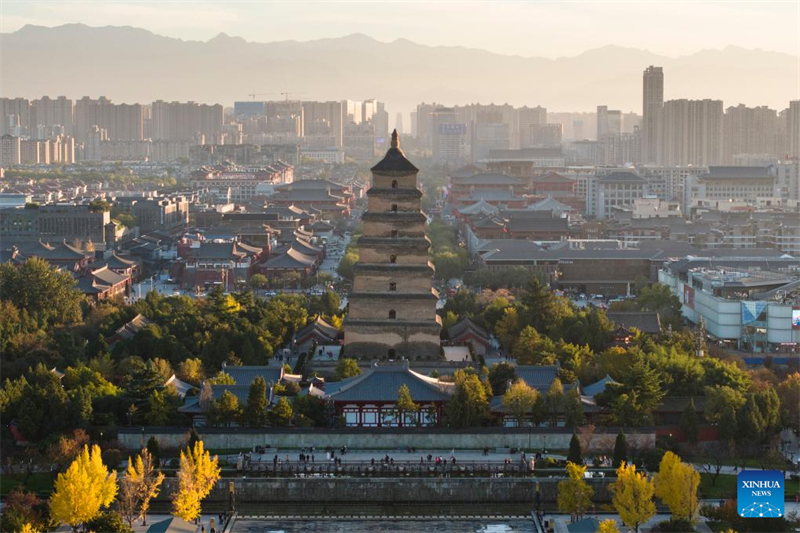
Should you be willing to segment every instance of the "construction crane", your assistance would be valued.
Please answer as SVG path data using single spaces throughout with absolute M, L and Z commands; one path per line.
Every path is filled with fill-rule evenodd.
M 292 94 L 296 94 L 294 95 L 301 94 L 306 94 L 303 92 L 281 92 L 280 94 L 284 96 L 286 101 L 289 101 L 289 96 Z
M 256 96 L 270 95 L 277 94 L 279 94 L 278 93 L 270 92 L 266 93 L 251 93 L 247 95 L 253 99 L 251 100 L 255 101 Z M 280 93 L 280 94 L 284 94 L 282 93 Z

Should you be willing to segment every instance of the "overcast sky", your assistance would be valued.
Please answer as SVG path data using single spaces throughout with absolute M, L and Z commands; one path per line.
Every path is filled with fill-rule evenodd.
M 800 56 L 800 0 L 717 1 L 681 0 L 659 1 L 551 1 L 503 2 L 482 0 L 470 1 L 389 1 L 385 0 L 338 2 L 268 1 L 264 0 L 201 2 L 159 0 L 134 2 L 130 1 L 96 0 L 82 2 L 41 0 L 1 0 L 0 5 L 0 32 L 12 32 L 27 24 L 50 26 L 78 22 L 93 26 L 126 25 L 144 28 L 163 35 L 194 40 L 206 40 L 222 32 L 251 41 L 310 40 L 361 32 L 383 41 L 391 41 L 401 37 L 426 45 L 457 45 L 484 49 L 500 53 L 553 58 L 578 54 L 588 49 L 611 44 L 638 48 L 673 57 L 709 48 L 722 48 L 729 45 L 778 51 Z

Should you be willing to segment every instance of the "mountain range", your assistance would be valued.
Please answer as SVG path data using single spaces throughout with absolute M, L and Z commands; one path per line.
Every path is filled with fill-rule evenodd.
M 32 98 L 64 95 L 74 98 L 104 95 L 116 102 L 150 102 L 158 99 L 230 104 L 255 92 L 259 100 L 281 99 L 284 91 L 294 98 L 311 100 L 376 99 L 387 102 L 389 112 L 412 110 L 417 103 L 434 101 L 451 105 L 477 102 L 534 106 L 542 105 L 553 111 L 593 111 L 598 104 L 614 109 L 641 112 L 642 72 L 649 64 L 665 67 L 665 99 L 688 98 L 722 99 L 725 105 L 766 105 L 781 110 L 800 95 L 800 62 L 796 56 L 758 49 L 752 50 L 732 46 L 671 58 L 644 50 L 610 45 L 570 57 L 548 58 L 512 56 L 456 46 L 426 46 L 402 39 L 384 43 L 363 34 L 310 41 L 249 42 L 223 33 L 205 42 L 180 40 L 132 27 L 90 27 L 79 23 L 52 27 L 26 26 L 12 33 L 0 34 L 2 96 Z

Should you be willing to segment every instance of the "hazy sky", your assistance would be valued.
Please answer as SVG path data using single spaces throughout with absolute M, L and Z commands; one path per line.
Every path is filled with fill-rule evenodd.
M 642 48 L 664 55 L 676 56 L 707 48 L 720 48 L 731 45 L 777 51 L 800 55 L 800 0 L 717 1 L 707 2 L 696 0 L 646 1 L 551 1 L 503 2 L 483 0 L 469 1 L 389 1 L 385 0 L 338 2 L 269 1 L 264 0 L 201 2 L 159 0 L 138 2 L 105 0 L 81 1 L 3 0 L 0 4 L 0 32 L 12 32 L 27 24 L 51 26 L 79 22 L 94 26 L 127 25 L 145 28 L 163 35 L 194 40 L 206 40 L 222 32 L 252 41 L 309 40 L 361 32 L 383 41 L 389 41 L 402 37 L 426 45 L 460 45 L 509 54 L 549 57 L 574 55 L 589 49 L 610 44 Z

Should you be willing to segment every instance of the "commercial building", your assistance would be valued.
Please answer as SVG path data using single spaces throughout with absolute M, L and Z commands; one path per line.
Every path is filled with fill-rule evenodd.
M 648 192 L 648 186 L 646 180 L 633 171 L 619 171 L 601 176 L 597 176 L 587 181 L 586 212 L 588 216 L 599 218 L 608 218 L 615 208 L 631 207 L 637 199 L 644 197 Z

